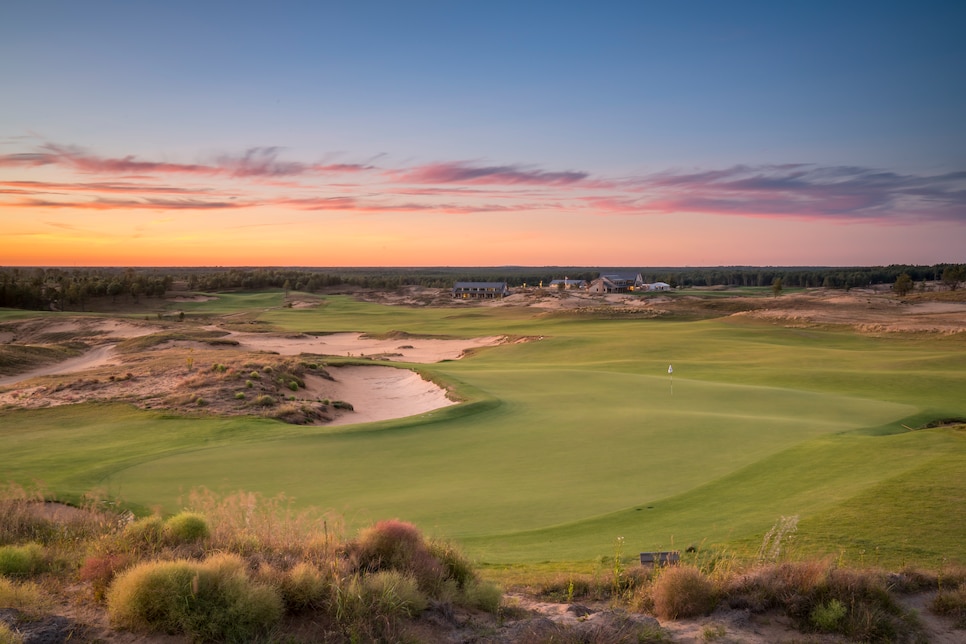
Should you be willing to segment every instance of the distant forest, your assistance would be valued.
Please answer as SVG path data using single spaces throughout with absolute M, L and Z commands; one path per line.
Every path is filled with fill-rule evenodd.
M 134 300 L 163 297 L 175 285 L 193 291 L 253 290 L 271 288 L 312 292 L 346 286 L 386 290 L 411 285 L 448 289 L 457 281 L 505 281 L 512 287 L 548 285 L 551 280 L 565 278 L 591 280 L 603 274 L 641 274 L 645 282 L 665 282 L 676 288 L 720 286 L 765 287 L 780 279 L 784 288 L 824 287 L 842 289 L 894 283 L 904 274 L 913 284 L 936 281 L 954 290 L 966 277 L 966 264 L 937 264 L 930 266 L 897 265 L 870 267 L 665 267 L 661 268 L 595 267 L 461 267 L 393 268 L 379 267 L 357 268 L 244 268 L 0 268 L 0 307 L 40 310 L 83 310 L 90 299 L 107 297 Z

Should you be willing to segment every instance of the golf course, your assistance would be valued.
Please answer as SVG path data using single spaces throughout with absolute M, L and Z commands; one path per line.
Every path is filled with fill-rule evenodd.
M 432 535 L 456 541 L 482 567 L 590 568 L 622 543 L 624 552 L 695 549 L 718 556 L 755 557 L 768 530 L 792 516 L 798 527 L 783 546 L 802 556 L 834 556 L 851 563 L 936 565 L 966 558 L 961 527 L 966 515 L 966 334 L 918 331 L 869 332 L 850 325 L 743 315 L 642 314 L 655 307 L 612 310 L 542 308 L 528 305 L 400 306 L 343 295 L 303 296 L 312 306 L 290 306 L 301 295 L 279 291 L 206 293 L 190 301 L 165 302 L 165 319 L 184 313 L 169 329 L 244 323 L 278 335 L 358 332 L 377 337 L 503 338 L 499 344 L 469 350 L 462 358 L 430 363 L 377 360 L 358 355 L 314 356 L 327 366 L 375 364 L 413 370 L 446 389 L 453 404 L 418 415 L 369 423 L 295 425 L 253 414 L 225 415 L 201 408 L 188 414 L 101 399 L 37 408 L 7 403 L 0 413 L 0 434 L 4 451 L 0 479 L 23 485 L 42 485 L 48 495 L 70 500 L 94 492 L 141 513 L 178 511 L 193 489 L 224 495 L 246 490 L 270 498 L 282 495 L 298 508 L 317 511 L 349 532 L 382 519 L 399 518 Z M 163 364 L 168 371 L 210 372 L 220 352 L 181 348 Z M 0 311 L 4 330 L 27 319 L 25 311 Z M 125 372 L 138 356 L 127 353 L 120 364 L 99 367 L 101 374 Z M 54 326 L 72 313 L 34 313 L 29 317 Z M 48 389 L 58 379 L 77 381 L 78 374 L 43 377 Z M 782 301 L 763 291 L 742 298 Z M 25 385 L 4 386 L 9 397 Z

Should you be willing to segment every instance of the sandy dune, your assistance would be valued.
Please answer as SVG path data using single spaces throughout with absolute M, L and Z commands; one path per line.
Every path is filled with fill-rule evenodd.
M 284 355 L 295 355 L 306 353 L 338 356 L 373 357 L 383 357 L 389 360 L 420 363 L 429 363 L 457 359 L 468 349 L 498 345 L 505 340 L 499 336 L 464 339 L 445 339 L 409 337 L 384 339 L 373 338 L 360 333 L 337 333 L 319 336 L 303 335 L 285 337 L 268 334 L 234 332 L 228 337 L 239 342 L 241 348 L 253 351 L 271 351 Z
M 114 355 L 114 345 L 104 345 L 90 350 L 81 355 L 56 363 L 11 376 L 0 377 L 0 386 L 13 384 L 40 376 L 70 374 L 85 371 L 109 364 L 119 364 Z
M 75 318 L 55 321 L 28 321 L 9 331 L 7 341 L 40 340 L 53 334 L 69 334 L 100 344 L 81 355 L 55 364 L 0 378 L 0 387 L 25 385 L 0 393 L 0 405 L 9 404 L 21 407 L 43 407 L 102 399 L 144 399 L 163 391 L 174 391 L 195 377 L 192 371 L 142 369 L 132 365 L 130 356 L 115 355 L 115 340 L 158 332 L 162 327 L 119 320 Z M 353 405 L 354 411 L 343 410 L 330 424 L 339 425 L 370 422 L 412 416 L 455 404 L 440 387 L 408 369 L 377 366 L 328 367 L 334 381 L 311 375 L 305 377 L 306 388 L 298 397 L 312 401 L 319 400 L 344 401 Z M 469 349 L 499 345 L 506 340 L 502 336 L 462 339 L 447 339 L 406 337 L 378 339 L 359 333 L 337 333 L 323 336 L 233 332 L 228 336 L 240 343 L 230 351 L 268 352 L 286 356 L 313 354 L 377 358 L 386 360 L 427 363 L 458 359 Z M 120 365 L 123 357 L 126 370 L 133 370 L 137 377 L 99 379 L 96 386 L 60 386 L 41 382 L 26 384 L 29 380 L 43 376 L 78 374 L 108 365 Z

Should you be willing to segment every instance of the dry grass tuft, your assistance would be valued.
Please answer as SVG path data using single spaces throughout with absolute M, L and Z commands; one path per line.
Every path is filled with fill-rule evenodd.
M 215 554 L 201 563 L 185 560 L 141 563 L 119 575 L 107 593 L 107 607 L 112 623 L 135 630 L 185 634 L 198 641 L 250 641 L 265 633 L 281 619 L 283 612 L 282 600 L 275 588 L 253 581 L 247 574 L 245 561 L 235 554 Z
M 956 628 L 962 629 L 966 629 L 966 582 L 960 582 L 958 585 L 948 589 L 941 589 L 937 594 L 930 606 L 931 610 L 937 614 L 947 616 L 953 618 Z
M 0 577 L 0 607 L 16 609 L 28 617 L 38 616 L 50 608 L 52 603 L 50 599 L 43 591 L 39 585 L 33 582 L 24 582 L 20 583 L 4 577 Z
M 716 600 L 713 584 L 699 569 L 689 566 L 673 566 L 662 570 L 650 589 L 655 615 L 661 618 L 668 619 L 690 618 L 710 613 L 715 608 Z

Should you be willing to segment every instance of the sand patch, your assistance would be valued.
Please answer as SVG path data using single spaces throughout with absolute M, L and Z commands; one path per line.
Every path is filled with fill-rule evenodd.
M 294 391 L 297 404 L 287 391 L 263 390 L 261 375 L 255 380 L 255 391 L 245 384 L 247 371 L 236 366 L 254 351 L 276 354 L 271 358 L 265 357 L 277 370 L 301 354 L 365 357 L 377 359 L 428 363 L 461 358 L 468 349 L 498 345 L 507 341 L 503 336 L 463 339 L 410 338 L 405 334 L 383 339 L 352 333 L 313 336 L 299 333 L 286 336 L 263 333 L 235 332 L 225 337 L 240 344 L 213 348 L 190 341 L 171 341 L 136 355 L 114 355 L 114 344 L 101 344 L 77 357 L 0 379 L 0 385 L 20 386 L 0 393 L 0 405 L 33 408 L 81 403 L 96 400 L 130 402 L 142 407 L 207 411 L 211 413 L 233 415 L 245 414 L 270 415 L 292 422 L 313 422 L 312 416 L 289 419 L 287 408 L 305 405 L 315 410 L 324 400 L 349 402 L 354 410 L 336 409 L 329 403 L 321 410 L 324 424 L 343 425 L 387 420 L 417 415 L 454 404 L 443 389 L 409 369 L 380 366 L 328 367 L 333 380 L 310 374 L 303 376 L 307 388 Z M 127 337 L 155 332 L 157 327 L 112 320 L 93 320 L 98 332 Z M 181 360 L 174 367 L 166 357 L 167 349 L 179 350 L 194 349 L 195 369 Z M 259 396 L 268 395 L 285 404 L 265 408 L 250 404 Z M 39 382 L 25 388 L 31 378 L 75 374 L 59 381 Z M 101 368 L 93 379 L 90 372 L 107 365 L 121 365 L 115 374 Z M 67 332 L 77 322 L 56 322 L 60 332 Z M 230 370 L 211 370 L 215 362 L 236 365 Z M 49 332 L 49 327 L 32 331 Z
M 196 295 L 194 296 L 182 296 L 165 298 L 171 302 L 186 303 L 195 302 L 204 302 L 218 299 L 217 297 L 211 296 Z
M 352 403 L 354 411 L 346 411 L 325 425 L 343 425 L 401 418 L 420 414 L 456 404 L 446 396 L 446 392 L 434 383 L 423 379 L 418 373 L 405 369 L 375 366 L 328 367 L 328 372 L 336 380 L 332 381 L 318 376 L 306 375 L 304 379 L 306 386 L 305 392 L 309 397 L 321 399 L 339 400 Z
M 829 324 L 850 326 L 858 331 L 866 333 L 923 332 L 951 334 L 966 331 L 966 304 L 959 302 L 927 302 L 907 303 L 890 295 L 848 294 L 799 294 L 771 299 L 761 303 L 768 307 L 738 312 L 733 315 L 773 320 L 800 326 Z
M 227 337 L 239 342 L 239 348 L 251 351 L 269 351 L 284 355 L 297 355 L 303 353 L 338 356 L 383 358 L 388 360 L 421 363 L 428 363 L 458 359 L 469 349 L 500 345 L 505 339 L 501 336 L 495 336 L 465 339 L 401 338 L 378 339 L 359 333 L 340 333 L 318 336 L 300 334 L 295 336 L 281 336 L 253 333 L 233 332 Z
M 121 319 L 73 317 L 64 319 L 36 318 L 6 326 L 15 337 L 7 343 L 15 341 L 24 344 L 49 341 L 53 337 L 59 336 L 77 341 L 99 342 L 137 337 L 154 333 L 164 329 L 160 326 Z

